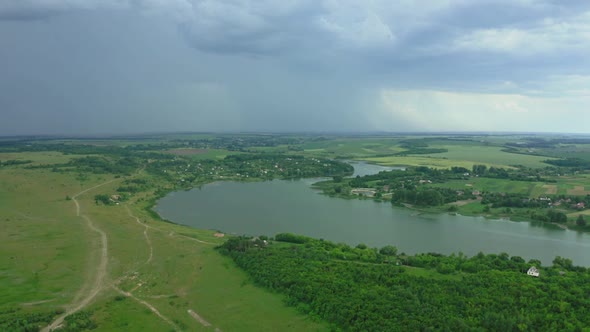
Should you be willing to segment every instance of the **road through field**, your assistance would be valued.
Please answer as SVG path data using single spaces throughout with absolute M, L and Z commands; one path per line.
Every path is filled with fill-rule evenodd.
M 144 231 L 143 233 L 147 244 L 149 248 L 149 256 L 145 264 L 149 264 L 152 261 L 153 257 L 153 247 L 150 239 L 148 235 L 148 229 L 152 227 L 150 227 L 144 223 L 141 222 L 137 216 L 133 215 L 131 211 L 127 205 L 125 205 L 125 208 L 127 212 L 130 217 L 135 219 L 136 222 L 144 227 Z
M 107 234 L 96 226 L 88 216 L 82 215 L 80 205 L 77 199 L 79 196 L 99 187 L 106 185 L 117 180 L 111 180 L 81 191 L 73 196 L 72 199 L 76 206 L 76 216 L 81 217 L 85 220 L 89 228 L 100 235 L 100 258 L 95 273 L 89 274 L 95 276 L 95 278 L 90 289 L 85 292 L 84 291 L 92 281 L 88 279 L 77 296 L 66 311 L 55 319 L 55 320 L 41 331 L 46 332 L 51 331 L 61 325 L 66 317 L 83 309 L 94 299 L 104 286 L 104 280 L 107 274 L 108 254 L 108 241 Z

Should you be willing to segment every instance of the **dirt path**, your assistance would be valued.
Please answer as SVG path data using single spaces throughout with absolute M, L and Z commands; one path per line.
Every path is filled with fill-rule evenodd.
M 184 235 L 180 234 L 172 234 L 181 237 L 194 241 L 205 244 L 212 245 L 219 245 L 216 243 L 214 243 L 201 240 Z
M 146 240 L 152 249 L 151 242 L 147 236 L 147 229 L 150 229 L 161 232 L 165 232 L 164 231 L 156 227 L 151 226 L 141 222 L 138 217 L 132 214 L 130 210 L 127 205 L 125 207 L 130 217 L 135 218 L 136 222 L 145 227 L 144 235 L 146 236 Z M 192 237 L 172 232 L 171 235 L 176 236 L 182 237 L 190 240 L 204 244 L 213 245 L 218 245 L 218 243 L 209 242 L 202 240 L 197 239 Z M 150 253 L 150 259 L 149 259 L 151 262 L 152 253 Z
M 463 206 L 471 203 L 481 201 L 477 199 L 469 199 L 467 200 L 460 200 L 453 202 L 452 202 L 447 205 L 462 206 Z
M 147 302 L 140 299 L 134 296 L 132 293 L 123 291 L 114 285 L 112 285 L 113 288 L 121 294 L 132 299 L 145 306 L 156 315 L 174 328 L 175 330 L 179 331 L 179 328 L 171 320 L 164 316 L 153 306 Z
M 22 306 L 34 306 L 40 304 L 51 302 L 57 300 L 55 299 L 50 299 L 46 300 L 42 300 L 33 302 L 21 303 Z
M 193 318 L 199 322 L 204 326 L 207 327 L 211 326 L 211 324 L 198 315 L 198 314 L 191 309 L 187 310 L 187 311 Z
M 141 222 L 137 216 L 133 215 L 131 211 L 127 205 L 125 205 L 125 209 L 127 210 L 128 214 L 130 217 L 135 219 L 137 223 L 143 226 L 144 227 L 144 231 L 143 233 L 146 240 L 146 242 L 149 248 L 149 256 L 147 260 L 144 264 L 148 264 L 152 261 L 153 255 L 153 247 L 150 239 L 148 235 L 148 229 L 151 228 L 151 227 Z
M 100 256 L 98 265 L 94 274 L 95 278 L 89 289 L 84 297 L 84 291 L 88 286 L 83 286 L 81 290 L 70 305 L 63 314 L 59 316 L 49 325 L 41 331 L 46 332 L 51 331 L 61 325 L 66 317 L 81 310 L 91 302 L 101 290 L 104 286 L 104 280 L 107 274 L 108 254 L 108 239 L 106 233 L 94 225 L 91 219 L 85 215 L 81 215 L 80 209 L 80 205 L 77 199 L 79 196 L 99 187 L 106 185 L 117 180 L 111 180 L 82 191 L 73 196 L 72 199 L 76 206 L 76 216 L 81 217 L 86 221 L 88 227 L 93 231 L 99 234 L 100 238 Z M 87 280 L 86 284 L 90 284 L 91 280 Z

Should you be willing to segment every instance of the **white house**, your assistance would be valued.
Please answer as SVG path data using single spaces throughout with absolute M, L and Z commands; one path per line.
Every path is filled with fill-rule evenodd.
M 537 277 L 539 277 L 539 270 L 534 266 L 533 266 L 529 268 L 527 272 L 527 275 Z

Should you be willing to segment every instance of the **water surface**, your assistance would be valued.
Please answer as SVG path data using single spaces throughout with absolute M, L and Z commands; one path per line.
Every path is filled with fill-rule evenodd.
M 471 256 L 479 252 L 490 253 L 504 252 L 527 259 L 538 258 L 547 266 L 557 255 L 572 259 L 576 265 L 590 266 L 590 236 L 572 231 L 543 227 L 527 222 L 515 222 L 504 220 L 487 220 L 481 217 L 454 216 L 447 214 L 434 214 L 420 215 L 415 211 L 392 207 L 389 203 L 379 203 L 369 200 L 349 200 L 327 197 L 309 187 L 315 180 L 307 179 L 296 181 L 275 181 L 251 183 L 221 182 L 209 184 L 200 189 L 172 193 L 160 200 L 155 210 L 163 217 L 174 222 L 204 229 L 214 229 L 229 233 L 256 235 L 273 235 L 280 232 L 290 232 L 352 245 L 363 243 L 375 247 L 391 244 L 397 246 L 401 252 L 409 253 L 434 252 L 447 254 L 461 252 Z

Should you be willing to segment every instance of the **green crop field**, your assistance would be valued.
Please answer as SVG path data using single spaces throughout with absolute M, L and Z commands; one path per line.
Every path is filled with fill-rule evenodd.
M 549 166 L 541 161 L 555 158 L 552 158 L 504 152 L 501 147 L 489 146 L 463 145 L 432 145 L 433 148 L 443 148 L 448 149 L 449 152 L 427 155 L 434 158 L 445 158 L 450 160 L 467 161 L 478 164 L 510 166 L 522 165 L 522 166 L 535 168 Z
M 453 166 L 459 166 L 471 169 L 474 164 L 482 164 L 491 167 L 502 167 L 507 168 L 517 165 L 522 165 L 528 167 L 544 167 L 549 166 L 541 161 L 552 158 L 519 154 L 515 154 L 502 151 L 500 147 L 467 145 L 432 145 L 431 148 L 441 148 L 448 149 L 448 152 L 423 155 L 393 156 L 362 158 L 358 158 L 382 165 L 391 166 L 425 166 L 437 168 L 449 168 Z
M 472 191 L 474 190 L 490 192 L 499 192 L 525 194 L 533 196 L 533 193 L 537 193 L 537 188 L 541 188 L 545 184 L 541 182 L 515 181 L 504 179 L 482 178 L 471 178 L 467 180 L 453 180 L 440 184 L 434 184 L 431 186 L 438 187 L 452 188 L 454 189 L 466 191 Z
M 490 163 L 485 163 L 477 161 L 459 160 L 446 159 L 435 157 L 436 155 L 431 156 L 398 156 L 378 157 L 358 158 L 358 160 L 363 160 L 385 166 L 423 166 L 435 168 L 450 168 L 454 166 L 463 167 L 470 169 L 476 164 L 484 164 L 489 167 L 507 167 L 506 165 Z
M 402 151 L 404 150 L 397 146 L 400 140 L 396 139 L 381 139 L 377 138 L 351 139 L 341 138 L 343 139 L 334 139 L 307 143 L 302 146 L 305 152 L 309 154 L 323 155 L 346 158 L 350 158 L 380 155 L 387 155 Z

